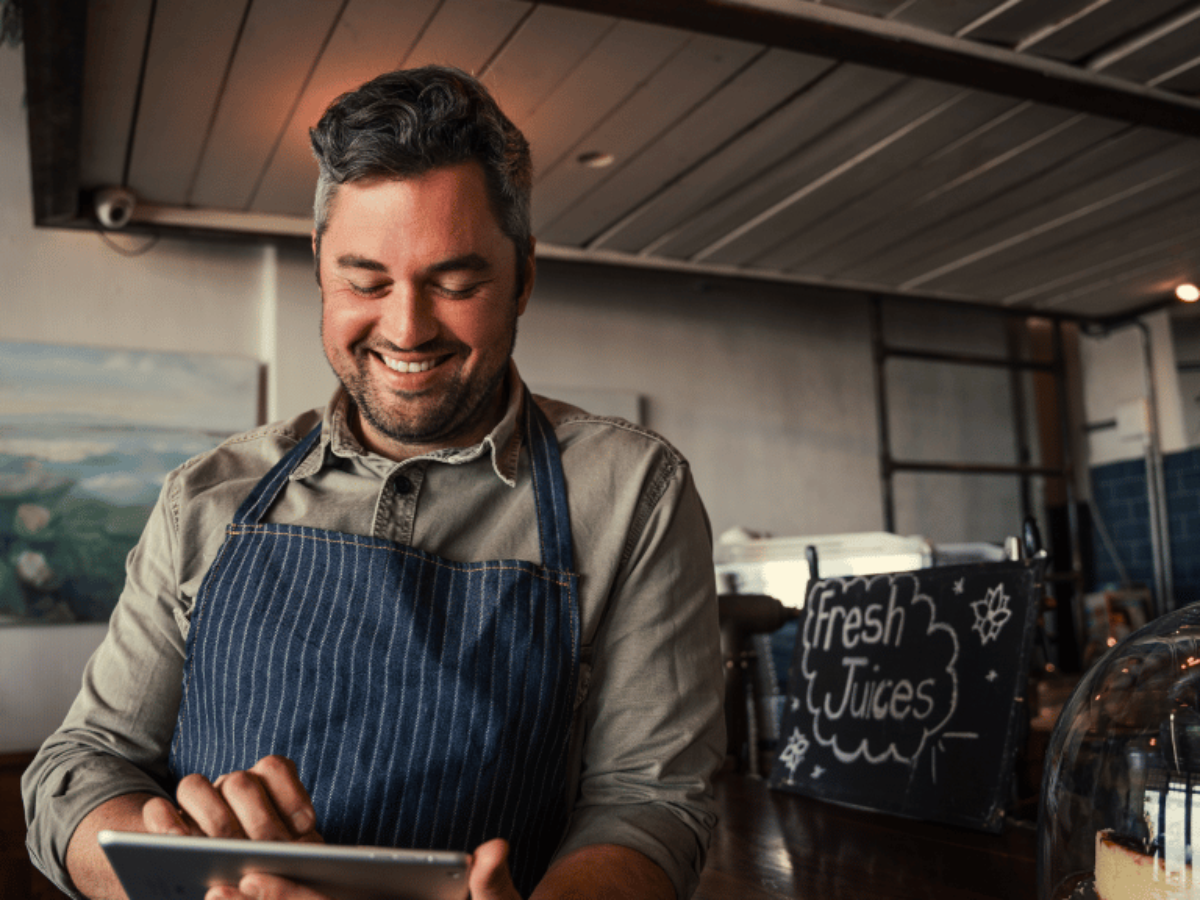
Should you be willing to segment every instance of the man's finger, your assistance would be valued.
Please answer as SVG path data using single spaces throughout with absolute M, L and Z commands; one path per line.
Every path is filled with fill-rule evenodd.
M 238 886 L 242 894 L 254 900 L 331 900 L 327 896 L 309 888 L 297 885 L 284 879 L 259 873 L 249 873 L 242 878 Z
M 169 801 L 160 797 L 155 797 L 147 800 L 142 809 L 143 822 L 148 831 L 155 834 L 163 834 L 186 835 L 194 833 L 199 830 L 190 828 L 182 813 Z
M 508 844 L 505 840 L 497 838 L 480 845 L 472 856 L 468 879 L 471 900 L 521 900 L 520 896 L 513 885 L 507 864 Z
M 319 839 L 316 833 L 316 816 L 309 794 L 300 780 L 294 762 L 284 756 L 272 755 L 260 760 L 249 770 L 258 777 L 279 816 L 290 830 L 292 838 L 304 840 Z
M 243 838 L 247 836 L 242 828 L 238 818 L 219 791 L 203 775 L 191 774 L 181 780 L 176 792 L 177 801 L 184 814 L 191 818 L 203 835 L 215 837 Z
M 273 841 L 290 841 L 293 836 L 288 826 L 283 822 L 259 776 L 252 771 L 238 771 L 224 774 L 215 782 L 214 786 L 238 820 L 239 825 L 246 837 L 256 840 Z

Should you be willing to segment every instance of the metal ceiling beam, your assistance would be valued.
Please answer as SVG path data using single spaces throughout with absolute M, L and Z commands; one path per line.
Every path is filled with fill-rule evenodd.
M 936 33 L 900 23 L 798 0 L 556 0 L 543 0 L 546 4 L 711 34 L 859 64 L 1109 118 L 1191 137 L 1200 137 L 1200 100 L 1052 60 Z

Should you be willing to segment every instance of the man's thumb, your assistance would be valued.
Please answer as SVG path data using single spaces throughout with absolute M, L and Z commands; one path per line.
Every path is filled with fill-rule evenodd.
M 521 900 L 512 882 L 507 864 L 509 845 L 504 839 L 495 838 L 481 845 L 475 851 L 469 873 L 468 880 L 472 900 Z

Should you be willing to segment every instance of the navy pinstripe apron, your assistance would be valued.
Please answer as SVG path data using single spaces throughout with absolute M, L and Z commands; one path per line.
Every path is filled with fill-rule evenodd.
M 557 443 L 545 417 L 526 393 L 524 406 L 542 561 L 502 560 L 460 564 L 387 540 L 262 521 L 292 472 L 319 439 L 319 425 L 257 484 L 228 526 L 225 542 L 201 584 L 188 637 L 182 703 L 169 755 L 174 778 L 197 772 L 210 778 L 249 767 L 269 753 L 291 757 L 314 802 L 320 831 L 329 843 L 466 850 L 498 835 L 511 841 L 513 881 L 526 896 L 543 874 L 565 827 L 565 759 L 578 670 L 579 624 L 568 509 Z

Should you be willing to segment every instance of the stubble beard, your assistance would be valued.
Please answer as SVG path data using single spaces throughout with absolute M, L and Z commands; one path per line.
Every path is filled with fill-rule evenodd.
M 354 372 L 344 374 L 334 369 L 336 375 L 361 416 L 375 431 L 400 444 L 430 446 L 434 449 L 454 445 L 458 438 L 471 432 L 490 412 L 505 381 L 516 338 L 517 318 L 513 315 L 507 351 L 494 371 L 479 374 L 473 381 L 468 381 L 460 370 L 440 390 L 442 395 L 431 406 L 408 415 L 390 409 L 389 397 L 402 403 L 420 403 L 422 396 L 388 391 L 381 397 L 368 374 L 371 361 L 371 351 L 365 347 L 355 347 L 353 353 Z M 461 351 L 461 347 L 456 346 L 442 351 Z

